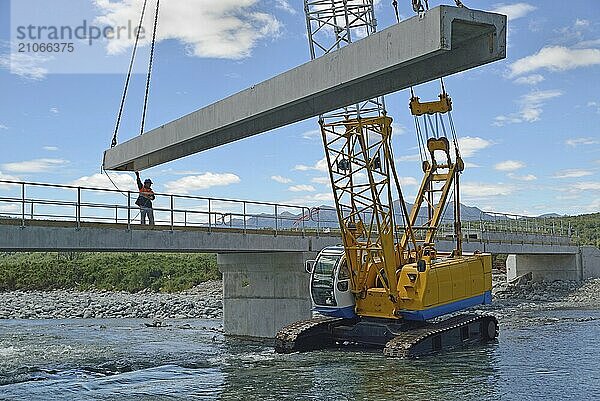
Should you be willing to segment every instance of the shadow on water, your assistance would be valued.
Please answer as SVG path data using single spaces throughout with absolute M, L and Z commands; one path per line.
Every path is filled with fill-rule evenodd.
M 379 350 L 340 349 L 284 355 L 275 354 L 271 346 L 224 337 L 218 330 L 219 322 L 203 320 L 172 322 L 170 327 L 146 328 L 143 320 L 0 321 L 0 400 L 262 400 L 478 400 L 591 399 L 600 389 L 600 370 L 596 368 L 600 353 L 600 311 L 551 311 L 522 316 L 503 326 L 498 343 L 471 347 L 420 359 L 406 360 L 385 358 Z

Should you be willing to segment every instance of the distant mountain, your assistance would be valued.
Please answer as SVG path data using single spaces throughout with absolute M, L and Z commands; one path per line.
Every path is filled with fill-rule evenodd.
M 544 214 L 537 217 L 540 218 L 553 218 L 566 217 L 566 215 L 560 215 L 556 213 L 546 213 L 548 214 Z
M 334 228 L 339 227 L 337 213 L 334 207 L 327 205 L 322 205 L 310 209 L 310 214 L 295 214 L 288 211 L 280 213 L 277 223 L 277 227 L 282 229 L 305 228 Z M 461 204 L 460 212 L 462 221 L 480 221 L 480 219 L 486 221 L 507 219 L 502 216 L 495 216 L 485 213 L 481 209 Z M 251 217 L 246 220 L 246 227 L 256 229 L 271 229 L 275 227 L 275 219 L 273 214 L 263 213 Z M 454 220 L 454 202 L 449 202 L 443 215 L 443 221 L 449 222 Z M 396 215 L 396 224 L 402 224 L 403 220 L 399 201 L 394 201 L 394 208 Z M 240 228 L 244 227 L 244 221 L 240 218 L 234 218 L 225 225 Z M 418 215 L 417 224 L 423 224 L 427 218 L 427 209 L 422 207 Z M 406 203 L 409 214 L 413 204 Z

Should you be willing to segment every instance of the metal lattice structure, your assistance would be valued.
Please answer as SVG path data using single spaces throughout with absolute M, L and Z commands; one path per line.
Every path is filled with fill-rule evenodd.
M 395 223 L 393 206 L 394 190 L 404 206 L 403 198 L 396 174 L 391 146 L 392 119 L 386 116 L 384 97 L 372 99 L 320 116 L 321 131 L 339 220 L 347 258 L 350 267 L 353 293 L 364 294 L 368 288 L 368 282 L 374 279 L 369 276 L 374 270 L 392 298 L 398 298 L 396 269 L 398 265 L 397 255 L 404 254 L 395 250 Z M 376 31 L 377 23 L 375 18 L 373 0 L 305 0 L 305 8 L 311 59 L 325 55 Z M 404 216 L 408 221 L 408 214 L 404 207 Z M 391 181 L 395 177 L 395 186 Z
M 304 0 L 306 18 L 311 60 L 334 51 L 361 38 L 376 32 L 377 24 L 374 12 L 373 0 Z M 385 104 L 383 96 L 354 105 L 350 105 L 342 109 L 321 116 L 321 119 L 334 121 L 343 118 L 350 119 L 364 117 L 374 117 L 385 115 Z

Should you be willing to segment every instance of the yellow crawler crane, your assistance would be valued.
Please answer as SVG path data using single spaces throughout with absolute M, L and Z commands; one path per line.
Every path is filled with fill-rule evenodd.
M 402 192 L 391 147 L 392 119 L 386 116 L 352 119 L 326 124 L 321 121 L 321 129 L 344 247 L 328 247 L 321 251 L 315 261 L 308 261 L 307 270 L 311 275 L 311 294 L 314 310 L 324 316 L 294 323 L 284 328 L 276 336 L 276 351 L 283 352 L 310 350 L 345 343 L 353 343 L 383 347 L 385 355 L 396 356 L 420 355 L 469 343 L 492 340 L 497 337 L 497 320 L 491 316 L 463 314 L 444 320 L 430 320 L 477 305 L 491 303 L 491 254 L 463 255 L 460 224 L 459 177 L 464 168 L 450 113 L 453 104 L 444 89 L 438 101 L 422 103 L 413 93 L 409 107 L 415 119 L 424 174 L 416 199 L 409 214 Z M 454 251 L 444 254 L 437 251 L 434 240 L 452 193 L 454 198 L 453 236 L 455 240 Z M 449 120 L 454 148 L 445 134 L 444 114 Z M 425 124 L 425 136 L 421 127 L 420 118 Z

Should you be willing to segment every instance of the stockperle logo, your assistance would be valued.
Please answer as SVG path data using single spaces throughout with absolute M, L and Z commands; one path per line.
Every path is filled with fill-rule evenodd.
M 29 75 L 35 79 L 48 74 L 80 73 L 123 73 L 131 56 L 131 50 L 137 38 L 140 44 L 138 57 L 147 57 L 149 53 L 148 27 L 152 22 L 154 16 L 149 13 L 140 26 L 139 15 L 122 16 L 117 20 L 98 7 L 98 0 L 10 0 L 10 67 L 12 72 L 21 75 Z M 135 63 L 133 73 L 145 73 L 145 68 L 143 63 Z

